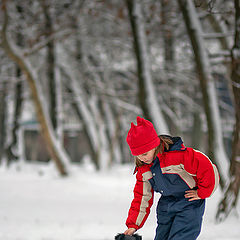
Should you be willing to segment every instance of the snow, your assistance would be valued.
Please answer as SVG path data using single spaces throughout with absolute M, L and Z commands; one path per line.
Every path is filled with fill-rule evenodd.
M 114 166 L 110 171 L 100 172 L 96 172 L 87 160 L 83 166 L 71 166 L 71 176 L 62 178 L 58 176 L 54 164 L 48 164 L 44 165 L 36 164 L 28 164 L 21 162 L 21 166 L 13 165 L 8 169 L 2 164 L 0 167 L 0 190 L 1 194 L 0 203 L 0 240 L 109 240 L 114 239 L 114 234 L 125 231 L 125 222 L 128 210 L 133 194 L 132 192 L 135 181 L 135 177 L 132 173 L 134 165 Z M 239 227 L 240 221 L 236 216 L 232 215 L 223 223 L 215 223 L 214 218 L 217 206 L 221 196 L 220 190 L 217 190 L 213 196 L 208 200 L 201 234 L 199 240 L 213 239 L 235 240 L 239 239 L 240 231 Z M 155 202 L 151 212 L 150 216 L 143 229 L 139 230 L 139 234 L 143 235 L 144 240 L 153 240 L 156 225 L 155 214 L 155 210 L 157 199 L 157 195 L 155 195 Z

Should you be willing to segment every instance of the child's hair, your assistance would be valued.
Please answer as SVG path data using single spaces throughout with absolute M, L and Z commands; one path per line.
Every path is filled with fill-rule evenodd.
M 164 149 L 168 150 L 169 149 L 169 145 L 172 144 L 173 144 L 173 142 L 170 138 L 169 136 L 165 135 L 161 135 L 157 136 L 160 138 L 160 143 L 158 147 L 157 145 L 154 155 L 154 160 L 159 152 L 161 155 L 164 151 Z M 135 160 L 136 167 L 140 167 L 140 166 L 144 165 L 144 161 L 143 163 L 136 155 Z

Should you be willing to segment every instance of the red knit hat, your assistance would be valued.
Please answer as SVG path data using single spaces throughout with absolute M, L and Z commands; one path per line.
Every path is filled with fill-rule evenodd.
M 160 140 L 151 122 L 142 118 L 138 116 L 137 119 L 137 125 L 135 126 L 132 121 L 131 126 L 131 127 L 128 133 L 126 140 L 128 144 L 132 154 L 135 156 L 140 155 L 151 150 L 152 149 L 156 147 L 160 144 Z

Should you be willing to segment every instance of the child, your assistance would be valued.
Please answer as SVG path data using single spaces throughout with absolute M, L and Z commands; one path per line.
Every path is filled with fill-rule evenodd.
M 126 139 L 132 154 L 135 156 L 136 164 L 135 172 L 137 172 L 136 178 L 137 180 L 134 190 L 134 198 L 131 205 L 126 223 L 128 229 L 123 233 L 126 235 L 131 235 L 143 226 L 150 212 L 150 209 L 153 203 L 153 191 L 158 192 L 162 195 L 158 202 L 157 211 L 157 225 L 155 240 L 195 240 L 200 233 L 205 206 L 205 198 L 210 197 L 215 190 L 219 182 L 219 175 L 216 167 L 209 159 L 206 155 L 194 149 L 185 147 L 180 137 L 173 137 L 165 135 L 158 136 L 151 122 L 137 116 L 137 126 L 132 123 Z

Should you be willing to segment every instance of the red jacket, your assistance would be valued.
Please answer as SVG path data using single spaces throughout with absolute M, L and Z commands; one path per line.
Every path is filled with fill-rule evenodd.
M 130 207 L 126 224 L 128 228 L 133 228 L 138 229 L 142 227 L 146 220 L 150 212 L 150 209 L 153 203 L 154 191 L 159 192 L 164 196 L 175 196 L 184 198 L 184 194 L 186 190 L 197 189 L 198 195 L 200 198 L 204 199 L 210 196 L 215 190 L 219 182 L 219 175 L 216 166 L 211 162 L 207 156 L 200 152 L 191 148 L 185 148 L 182 143 L 180 148 L 177 151 L 175 147 L 162 154 L 158 154 L 154 162 L 149 165 L 146 164 L 136 169 L 137 173 L 136 177 L 137 181 L 134 190 L 134 198 Z M 184 205 L 187 201 L 182 201 Z

